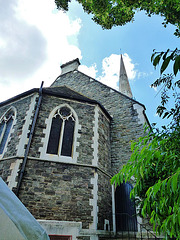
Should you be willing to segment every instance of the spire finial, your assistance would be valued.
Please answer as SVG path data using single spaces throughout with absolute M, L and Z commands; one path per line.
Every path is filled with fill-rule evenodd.
M 120 67 L 119 82 L 119 91 L 124 94 L 131 98 L 133 97 L 132 94 L 132 93 L 129 82 L 125 67 L 122 54 L 120 56 Z

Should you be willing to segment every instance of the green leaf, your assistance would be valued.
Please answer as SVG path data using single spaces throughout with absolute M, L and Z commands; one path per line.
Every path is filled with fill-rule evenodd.
M 173 70 L 176 77 L 178 70 L 180 71 L 180 55 L 178 55 L 175 59 L 174 65 L 173 68 Z
M 158 65 L 161 58 L 162 54 L 158 54 L 160 55 L 157 55 L 153 61 L 153 65 L 156 67 Z
M 140 172 L 142 179 L 144 177 L 143 168 L 144 167 L 140 166 Z
M 172 177 L 171 182 L 171 186 L 174 193 L 175 193 L 177 189 L 178 175 L 179 174 L 176 174 Z
M 151 62 L 153 62 L 154 58 L 154 57 L 156 54 L 156 52 L 154 52 L 151 57 Z M 155 50 L 154 48 L 153 52 Z
M 161 75 L 165 70 L 169 64 L 169 63 L 171 59 L 170 55 L 169 57 L 168 57 L 164 60 L 160 70 Z
M 168 119 L 169 112 L 165 112 L 162 118 L 163 118 L 163 119 L 167 117 Z
M 163 60 L 165 60 L 168 52 L 171 50 L 169 49 L 164 53 L 163 58 Z

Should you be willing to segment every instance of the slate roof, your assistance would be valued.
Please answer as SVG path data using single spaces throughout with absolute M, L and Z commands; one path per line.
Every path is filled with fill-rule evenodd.
M 42 90 L 42 94 L 47 94 L 45 95 L 53 96 L 61 98 L 74 100 L 82 102 L 84 102 L 92 104 L 98 104 L 106 115 L 107 115 L 110 120 L 112 118 L 105 108 L 100 103 L 95 100 L 89 98 L 65 86 L 60 86 L 62 87 L 51 87 L 43 88 Z M 29 90 L 4 101 L 0 103 L 0 107 L 15 101 L 19 99 L 27 96 L 37 92 L 37 93 L 39 92 L 39 88 L 34 88 L 30 90 Z
M 110 90 L 111 90 L 126 98 L 127 98 L 136 103 L 140 105 L 146 110 L 146 109 L 145 105 L 136 100 L 135 99 L 128 96 L 123 93 L 122 93 L 115 89 L 99 81 L 92 77 L 91 77 L 88 75 L 78 70 L 73 70 L 68 72 L 67 72 L 58 76 L 50 86 L 51 87 L 53 87 L 53 84 L 62 77 L 63 77 L 67 74 L 72 73 L 79 73 L 91 79 L 99 84 L 104 86 Z
M 96 103 L 98 102 L 85 96 L 65 86 L 60 86 L 62 87 L 53 87 L 43 88 L 43 93 L 48 94 L 46 95 L 51 95 L 59 97 L 67 98 L 69 99 L 81 101 L 86 102 L 98 104 Z

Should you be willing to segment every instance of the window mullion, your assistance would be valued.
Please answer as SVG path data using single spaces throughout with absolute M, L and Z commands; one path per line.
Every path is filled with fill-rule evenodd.
M 62 155 L 61 154 L 62 144 L 64 132 L 65 123 L 66 119 L 61 119 L 63 120 L 62 125 L 60 137 L 59 145 L 58 152 L 58 156 Z
M 5 121 L 4 124 L 2 132 L 0 138 L 0 145 L 1 143 L 6 129 L 6 125 L 7 125 Z

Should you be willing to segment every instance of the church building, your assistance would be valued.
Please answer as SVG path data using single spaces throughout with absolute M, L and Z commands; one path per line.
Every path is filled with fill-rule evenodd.
M 144 132 L 143 125 L 149 123 L 145 113 L 145 106 L 133 99 L 122 56 L 121 57 L 119 84 L 119 91 L 111 88 L 79 71 L 78 67 L 80 63 L 78 58 L 61 66 L 61 75 L 48 87 L 35 88 L 0 103 L 0 176 L 47 232 L 51 240 L 87 240 L 110 239 L 119 231 L 138 231 L 135 205 L 128 197 L 133 185 L 129 183 L 123 184 L 115 189 L 109 181 L 129 159 L 131 154 L 130 141 L 142 136 Z

